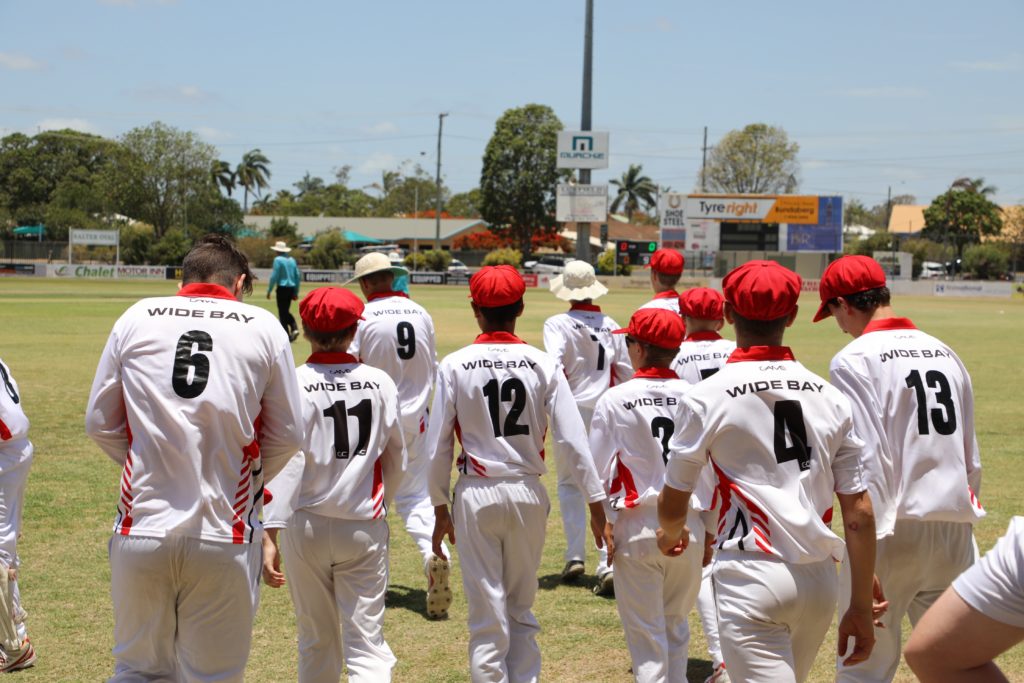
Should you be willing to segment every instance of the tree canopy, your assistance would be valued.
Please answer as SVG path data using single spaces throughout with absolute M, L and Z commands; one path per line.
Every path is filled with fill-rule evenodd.
M 621 179 L 611 179 L 610 184 L 618 188 L 617 193 L 610 206 L 612 212 L 618 212 L 620 207 L 624 208 L 629 223 L 633 222 L 633 214 L 642 207 L 645 211 L 656 205 L 658 188 L 656 184 L 647 176 L 642 174 L 642 166 L 638 164 L 631 164 L 626 172 L 622 175 Z
M 536 104 L 529 104 L 522 107 L 507 110 L 496 123 L 494 132 L 486 147 L 481 173 L 479 210 L 482 218 L 491 224 L 493 231 L 510 235 L 519 246 L 525 259 L 529 256 L 531 244 L 531 233 L 554 225 L 555 191 L 559 179 L 569 177 L 569 173 L 556 168 L 557 136 L 564 126 L 549 106 Z
M 994 193 L 995 188 L 985 185 L 983 179 L 961 178 L 954 182 L 948 191 L 936 197 L 924 213 L 925 225 L 921 236 L 938 242 L 951 244 L 958 256 L 962 256 L 966 246 L 980 242 L 982 236 L 992 236 L 1001 234 L 1003 224 L 1001 208 L 989 199 L 988 195 Z
M 708 156 L 706 168 L 703 172 L 703 185 L 708 191 L 730 193 L 770 194 L 795 192 L 799 185 L 798 143 L 790 141 L 784 129 L 761 123 L 749 124 L 741 130 L 730 131 L 712 149 Z

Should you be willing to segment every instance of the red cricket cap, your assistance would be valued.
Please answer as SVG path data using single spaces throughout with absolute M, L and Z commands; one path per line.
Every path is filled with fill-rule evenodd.
M 470 279 L 470 298 L 479 306 L 489 308 L 505 306 L 521 300 L 525 292 L 525 283 L 522 277 L 516 269 L 508 265 L 498 266 L 485 266 L 475 273 Z
M 729 302 L 736 312 L 746 319 L 766 321 L 778 319 L 792 312 L 796 305 L 801 291 L 802 280 L 798 274 L 773 261 L 761 260 L 752 260 L 736 268 L 726 275 L 723 281 L 723 289 L 725 301 Z
M 812 322 L 817 322 L 832 315 L 827 302 L 838 297 L 843 297 L 886 286 L 886 276 L 880 264 L 871 257 L 860 255 L 847 255 L 839 258 L 828 265 L 823 274 L 819 286 L 819 295 L 822 302 Z
M 311 330 L 328 333 L 344 330 L 363 318 L 361 316 L 365 306 L 362 300 L 349 290 L 336 287 L 322 287 L 310 291 L 299 304 L 300 317 L 305 325 Z
M 684 260 L 683 254 L 673 249 L 662 248 L 655 251 L 652 255 L 648 267 L 655 271 L 671 275 L 679 275 L 683 272 Z
M 705 287 L 698 287 L 684 291 L 679 297 L 679 305 L 681 314 L 688 317 L 699 320 L 723 320 L 723 307 L 724 297 L 716 290 Z
M 679 347 L 685 335 L 685 327 L 680 316 L 666 308 L 642 308 L 634 312 L 627 327 L 614 330 L 613 334 L 627 334 L 646 343 L 663 348 L 670 349 Z

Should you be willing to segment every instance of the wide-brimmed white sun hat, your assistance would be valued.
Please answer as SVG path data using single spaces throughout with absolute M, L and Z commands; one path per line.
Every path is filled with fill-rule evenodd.
M 382 271 L 391 271 L 395 277 L 408 275 L 408 270 L 402 267 L 393 265 L 387 255 L 379 252 L 372 252 L 365 255 L 358 260 L 355 265 L 355 272 L 354 277 L 349 280 L 348 283 L 354 282 L 365 276 Z
M 576 260 L 566 263 L 564 273 L 552 279 L 549 284 L 550 291 L 558 298 L 565 301 L 576 300 L 595 299 L 607 293 L 608 289 L 596 279 L 595 271 L 592 265 L 582 260 Z
M 270 248 L 273 250 L 280 253 L 287 253 L 291 251 L 291 248 L 287 246 L 284 241 L 278 241 Z

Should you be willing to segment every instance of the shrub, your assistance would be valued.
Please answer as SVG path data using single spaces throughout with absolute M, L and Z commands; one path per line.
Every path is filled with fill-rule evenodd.
M 338 269 L 344 262 L 354 260 L 350 245 L 338 230 L 334 230 L 318 234 L 305 260 L 311 268 L 330 270 Z
M 522 261 L 522 254 L 519 250 L 510 248 L 494 249 L 486 254 L 481 265 L 487 266 L 500 265 L 510 265 L 516 268 L 520 268 Z
M 998 279 L 1008 272 L 1009 256 L 1003 246 L 991 243 L 968 246 L 963 253 L 963 269 L 977 279 Z
M 624 275 L 629 275 L 632 268 L 628 265 L 621 265 L 615 268 L 615 250 L 609 250 L 604 252 L 599 256 L 596 269 L 597 273 L 603 275 L 611 275 L 615 274 Z

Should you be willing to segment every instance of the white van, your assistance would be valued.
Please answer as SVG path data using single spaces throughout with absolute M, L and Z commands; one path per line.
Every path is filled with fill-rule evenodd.
M 945 277 L 946 273 L 945 267 L 942 263 L 926 261 L 922 263 L 922 270 L 920 274 L 920 279 L 936 279 Z

